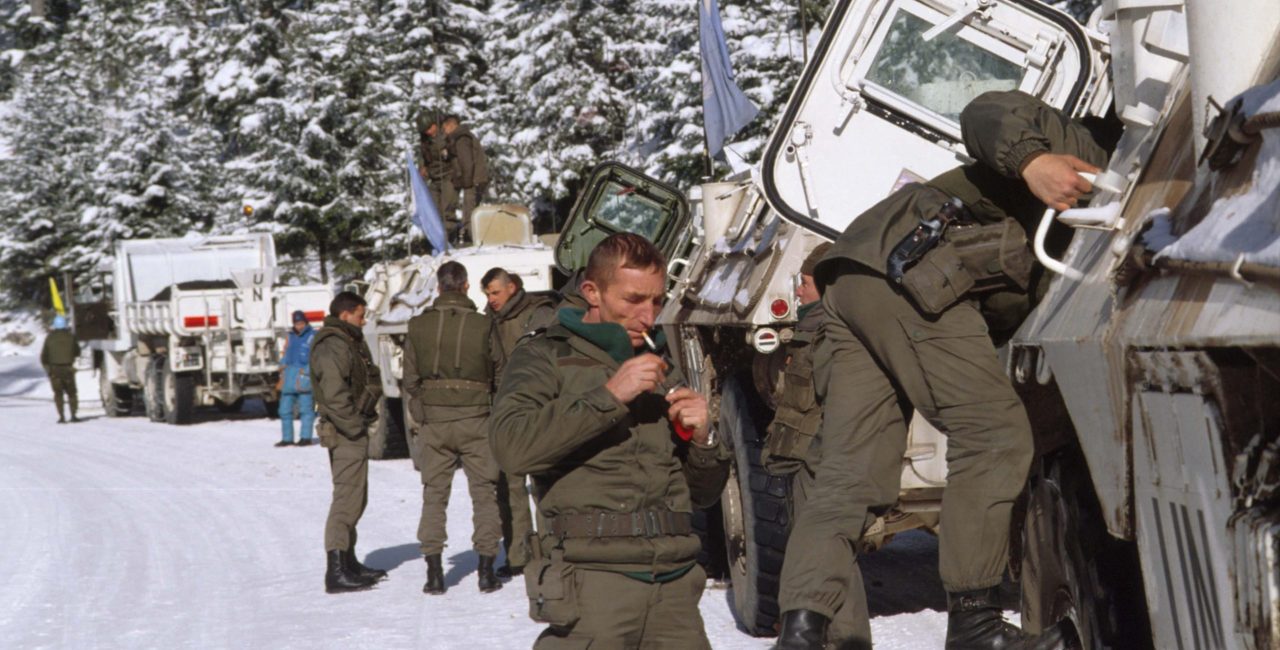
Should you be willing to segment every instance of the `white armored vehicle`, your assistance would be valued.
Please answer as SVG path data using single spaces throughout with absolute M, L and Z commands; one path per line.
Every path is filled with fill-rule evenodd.
M 245 397 L 270 399 L 279 369 L 279 355 L 295 309 L 303 311 L 312 322 L 322 321 L 333 293 L 326 285 L 276 286 L 277 270 L 273 240 L 268 233 L 228 236 L 191 236 L 179 239 L 125 240 L 117 243 L 114 258 L 105 268 L 104 284 L 112 289 L 106 306 L 114 322 L 109 338 L 89 341 L 99 373 L 102 402 L 108 416 L 129 415 L 137 396 L 151 420 L 180 424 L 190 423 L 196 406 L 213 405 L 226 410 L 237 410 Z
M 425 310 L 437 298 L 436 271 L 444 262 L 457 261 L 467 268 L 470 285 L 468 295 L 482 312 L 487 305 L 480 278 L 492 267 L 501 267 L 520 276 L 526 292 L 548 291 L 554 287 L 552 250 L 534 235 L 528 209 L 520 205 L 490 204 L 478 206 L 473 212 L 471 232 L 475 239 L 474 245 L 450 250 L 440 255 L 415 256 L 374 265 L 365 275 L 367 310 L 365 337 L 381 372 L 383 397 L 379 405 L 379 418 L 372 431 L 370 446 L 371 458 L 381 458 L 407 455 L 404 434 L 409 415 L 401 397 L 400 384 L 403 374 L 403 344 L 409 319 Z
M 969 160 L 959 139 L 958 113 L 971 99 L 988 90 L 1025 90 L 1074 117 L 1103 116 L 1113 107 L 1125 130 L 1089 208 L 1046 214 L 1033 242 L 1036 255 L 1057 278 L 1002 353 L 1032 418 L 1038 455 L 1016 527 L 1022 530 L 1013 570 L 1022 580 L 1024 626 L 1034 631 L 1063 620 L 1084 648 L 1280 648 L 1280 405 L 1280 170 L 1280 97 L 1280 4 L 1270 0 L 1105 0 L 1087 27 L 1035 0 L 839 0 L 834 6 L 819 42 L 751 178 L 696 187 L 690 225 L 675 206 L 649 220 L 656 230 L 690 233 L 665 242 L 673 288 L 660 322 L 679 343 L 685 372 L 715 397 L 722 432 L 735 448 L 735 473 L 721 501 L 724 535 L 737 613 L 751 632 L 771 635 L 779 613 L 775 597 L 790 517 L 788 481 L 766 474 L 759 463 L 772 389 L 783 355 L 773 354 L 791 335 L 796 274 L 806 253 L 902 184 L 926 179 Z M 944 437 L 916 417 L 903 467 L 899 505 L 867 534 L 872 548 L 906 527 L 935 528 L 946 474 Z M 1050 230 L 1069 236 L 1064 259 L 1053 257 Z M 592 205 L 580 203 L 569 228 L 592 221 Z

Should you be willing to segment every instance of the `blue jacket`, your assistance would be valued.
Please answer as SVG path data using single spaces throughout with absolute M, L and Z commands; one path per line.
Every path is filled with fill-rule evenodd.
M 291 330 L 288 335 L 286 350 L 282 360 L 284 381 L 282 390 L 286 393 L 311 393 L 311 385 L 309 363 L 312 341 L 315 335 L 315 330 L 308 324 L 301 334 Z

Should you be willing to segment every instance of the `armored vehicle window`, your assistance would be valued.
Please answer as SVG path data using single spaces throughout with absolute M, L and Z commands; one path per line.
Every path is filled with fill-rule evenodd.
M 887 34 L 866 75 L 867 80 L 953 121 L 958 121 L 960 112 L 969 101 L 985 91 L 1017 89 L 1023 74 L 1022 67 L 985 49 L 951 32 L 946 32 L 927 42 L 921 36 L 934 25 L 901 9 L 896 14 Z
M 638 193 L 634 187 L 611 181 L 600 195 L 592 209 L 593 221 L 604 224 L 616 231 L 625 231 L 639 234 L 652 241 L 660 230 L 667 213 L 662 205 Z

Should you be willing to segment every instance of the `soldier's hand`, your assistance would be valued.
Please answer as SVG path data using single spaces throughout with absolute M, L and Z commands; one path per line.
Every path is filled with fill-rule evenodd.
M 660 386 L 665 378 L 666 363 L 659 357 L 649 352 L 632 358 L 622 364 L 616 373 L 604 385 L 620 402 L 627 404 L 643 393 L 654 390 Z
M 1031 192 L 1047 206 L 1059 211 L 1066 210 L 1075 205 L 1080 197 L 1092 190 L 1092 185 L 1078 174 L 1079 172 L 1096 173 L 1098 168 L 1072 155 L 1045 153 L 1036 156 L 1023 167 L 1021 174 Z
M 697 392 L 687 387 L 680 387 L 670 392 L 665 398 L 669 404 L 668 416 L 671 421 L 678 423 L 686 429 L 693 431 L 692 441 L 700 445 L 706 445 L 709 433 L 707 425 L 708 419 L 708 404 L 706 398 Z

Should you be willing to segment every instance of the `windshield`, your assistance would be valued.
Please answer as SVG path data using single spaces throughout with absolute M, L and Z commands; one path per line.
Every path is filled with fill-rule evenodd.
M 619 232 L 631 232 L 639 234 L 652 241 L 659 232 L 667 213 L 667 209 L 659 203 L 637 192 L 636 188 L 616 181 L 610 181 L 599 195 L 591 213 L 593 220 Z
M 927 21 L 900 9 L 896 14 L 887 34 L 868 71 L 866 79 L 896 94 L 958 123 L 961 110 L 974 98 L 987 91 L 1016 89 L 1024 73 L 1020 66 L 983 49 L 951 32 L 946 32 L 927 42 L 921 36 L 934 25 Z

